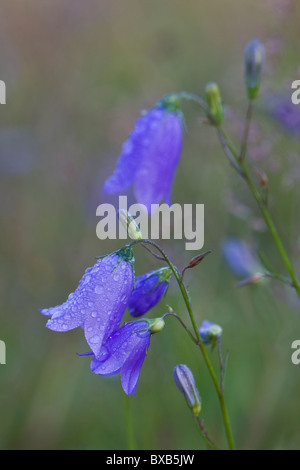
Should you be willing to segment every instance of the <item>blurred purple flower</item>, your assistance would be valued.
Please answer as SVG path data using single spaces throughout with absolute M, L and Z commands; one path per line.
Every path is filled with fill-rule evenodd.
M 52 317 L 48 321 L 46 325 L 49 329 L 61 332 L 70 330 L 79 327 L 84 329 L 86 339 L 91 349 L 95 355 L 99 354 L 102 344 L 111 333 L 119 327 L 133 289 L 133 259 L 131 248 L 126 247 L 99 260 L 93 267 L 87 269 L 75 292 L 70 294 L 68 298 L 63 304 L 53 307 L 40 310 L 42 314 Z
M 221 337 L 222 333 L 222 328 L 218 325 L 207 320 L 204 320 L 200 326 L 198 330 L 201 338 L 203 342 L 203 344 L 207 345 L 210 344 L 214 345 L 216 343 L 217 339 Z
M 168 95 L 155 106 L 136 121 L 134 130 L 130 134 L 128 140 L 123 144 L 122 151 L 113 174 L 104 183 L 104 193 L 121 193 L 131 185 L 134 184 L 136 198 L 140 204 L 144 204 L 150 213 L 152 204 L 159 204 L 163 198 L 167 204 L 171 205 L 171 194 L 172 184 L 182 148 L 182 136 L 183 130 L 181 114 L 179 110 L 179 99 L 177 95 Z
M 135 279 L 135 288 L 131 295 L 128 305 L 128 309 L 131 316 L 138 317 L 144 314 L 152 308 L 161 300 L 167 289 L 169 284 L 169 279 L 172 272 L 170 268 L 166 267 L 141 275 Z
M 227 238 L 223 243 L 222 250 L 223 248 L 223 254 L 226 262 L 230 268 L 236 275 L 240 277 L 244 277 L 249 276 L 262 269 L 260 263 L 251 250 L 250 245 L 243 241 L 236 238 Z
M 267 110 L 276 122 L 282 126 L 286 131 L 295 136 L 299 135 L 300 131 L 300 107 L 292 103 L 290 96 L 285 96 L 273 94 L 268 97 L 268 100 L 265 105 Z
M 22 128 L 14 127 L 8 127 L 0 129 L 0 171 L 7 175 L 14 176 L 26 174 L 33 170 L 38 160 L 38 155 L 37 146 L 33 136 L 30 132 Z
M 99 355 L 94 357 L 91 362 L 91 370 L 96 374 L 107 376 L 121 374 L 121 381 L 124 392 L 128 395 L 135 394 L 140 371 L 150 344 L 150 337 L 153 332 L 160 331 L 164 325 L 163 319 L 156 319 L 154 320 L 144 320 L 126 323 L 121 328 L 114 332 L 110 336 L 102 347 Z M 159 328 L 155 331 L 152 329 L 154 324 L 160 324 Z

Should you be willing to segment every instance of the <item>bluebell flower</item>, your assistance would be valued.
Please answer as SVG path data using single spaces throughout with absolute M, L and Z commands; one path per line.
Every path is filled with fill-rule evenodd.
M 210 344 L 215 345 L 218 338 L 220 338 L 222 334 L 222 330 L 221 326 L 218 325 L 207 320 L 204 320 L 199 328 L 198 328 L 200 336 L 203 342 L 203 344 L 208 345 Z
M 151 204 L 158 204 L 164 199 L 167 204 L 171 205 L 171 189 L 177 165 L 179 161 L 182 145 L 183 124 L 181 114 L 179 110 L 179 97 L 175 95 L 168 95 L 136 121 L 135 126 L 123 146 L 115 171 L 104 183 L 104 193 L 121 193 L 133 184 L 137 201 L 146 206 L 147 210 L 151 212 Z
M 197 416 L 201 410 L 201 402 L 200 398 L 199 393 L 196 386 L 194 377 L 192 372 L 187 365 L 183 364 L 175 365 L 173 372 L 173 376 L 175 383 L 177 387 L 184 397 L 188 406 L 192 410 L 193 414 Z
M 89 346 L 95 355 L 99 354 L 102 344 L 111 333 L 119 327 L 133 289 L 133 258 L 131 248 L 126 247 L 97 261 L 93 267 L 87 269 L 78 286 L 75 292 L 71 293 L 68 298 L 63 304 L 53 307 L 42 309 L 41 313 L 50 317 L 46 325 L 51 330 L 62 332 L 74 329 L 81 326 L 84 330 L 85 336 Z
M 140 372 L 149 347 L 151 334 L 158 332 L 164 327 L 164 320 L 160 318 L 152 320 L 141 320 L 127 323 L 117 330 L 113 332 L 102 347 L 99 355 L 94 357 L 91 362 L 91 369 L 93 373 L 104 376 L 109 376 L 121 374 L 121 382 L 124 392 L 128 395 L 132 394 L 135 395 Z
M 224 240 L 222 248 L 223 248 L 223 254 L 226 262 L 230 268 L 237 276 L 242 277 L 247 277 L 252 275 L 262 269 L 261 263 L 259 261 L 255 256 L 249 244 L 241 240 L 236 238 L 231 237 Z
M 132 293 L 128 305 L 128 310 L 131 316 L 138 317 L 144 314 L 156 305 L 162 298 L 167 290 L 172 272 L 170 268 L 167 267 L 151 271 L 136 278 L 135 283 L 135 288 Z

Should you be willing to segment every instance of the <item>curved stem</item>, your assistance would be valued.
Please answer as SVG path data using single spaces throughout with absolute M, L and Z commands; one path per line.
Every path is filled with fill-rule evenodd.
M 211 440 L 208 436 L 206 431 L 205 431 L 203 423 L 200 419 L 199 416 L 196 416 L 195 418 L 198 425 L 199 433 L 200 431 L 201 436 L 208 446 L 213 450 L 220 450 Z
M 240 175 L 244 178 L 248 185 L 261 211 L 265 221 L 269 229 L 282 259 L 291 277 L 293 285 L 300 297 L 300 284 L 288 255 L 284 247 L 270 213 L 265 204 L 264 199 L 256 187 L 245 162 L 245 157 L 247 149 L 248 140 L 253 109 L 252 101 L 249 101 L 247 109 L 244 133 L 240 152 L 238 153 L 234 146 L 220 126 L 215 122 L 204 100 L 193 93 L 185 92 L 181 92 L 179 95 L 183 98 L 196 102 L 208 116 L 210 121 L 216 128 L 219 140 L 226 156 L 231 164 Z
M 253 103 L 251 99 L 248 103 L 247 111 L 246 116 L 246 120 L 243 138 L 242 141 L 241 148 L 239 156 L 239 162 L 243 161 L 246 155 L 249 135 L 250 127 L 252 117 L 253 107 Z
M 234 451 L 235 446 L 230 423 L 229 416 L 224 396 L 213 367 L 202 340 L 196 323 L 187 290 L 177 269 L 162 248 L 154 241 L 146 239 L 135 240 L 129 244 L 132 245 L 141 242 L 153 246 L 158 250 L 170 267 L 176 279 L 182 294 L 196 336 L 197 342 L 202 354 L 210 375 L 212 379 L 217 392 L 221 408 L 228 444 L 230 449 Z
M 164 314 L 163 314 L 161 318 L 163 318 L 167 316 L 172 316 L 176 318 L 187 332 L 192 340 L 195 344 L 199 344 L 198 343 L 197 339 L 196 339 L 188 328 L 179 316 L 174 311 L 170 311 Z
M 300 284 L 288 255 L 285 249 L 275 225 L 268 209 L 265 205 L 264 201 L 251 176 L 245 161 L 244 159 L 239 161 L 239 166 L 242 170 L 243 174 L 243 177 L 247 183 L 249 188 L 259 207 L 275 243 L 283 261 L 291 277 L 293 285 L 300 297 Z M 231 153 L 234 159 L 239 160 L 239 155 L 227 137 L 224 131 L 220 128 L 218 128 L 217 131 L 219 138 L 221 144 L 224 151 L 227 155 L 228 149 Z M 224 142 L 226 142 L 226 153 L 224 146 Z

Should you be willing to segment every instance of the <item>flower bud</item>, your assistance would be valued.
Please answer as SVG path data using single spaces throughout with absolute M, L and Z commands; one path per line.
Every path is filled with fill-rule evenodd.
M 148 327 L 150 330 L 152 334 L 159 332 L 163 329 L 165 325 L 165 320 L 164 322 L 163 318 L 157 318 L 153 319 L 145 319 L 148 323 Z
M 212 124 L 219 125 L 221 124 L 224 118 L 224 110 L 223 106 L 220 92 L 219 88 L 217 84 L 210 81 L 206 86 L 205 92 L 206 94 L 206 101 L 209 108 L 210 114 L 213 118 Z
M 262 273 L 256 272 L 258 273 L 255 273 L 249 277 L 236 283 L 236 287 L 240 287 L 251 284 L 256 284 L 266 279 L 267 275 Z
M 212 344 L 213 347 L 216 343 L 218 338 L 220 338 L 222 334 L 222 329 L 219 325 L 212 323 L 208 320 L 204 320 L 199 328 L 199 333 L 204 345 Z
M 263 44 L 257 39 L 254 39 L 248 43 L 245 49 L 244 55 L 245 77 L 248 99 L 252 100 L 258 97 L 260 88 L 261 81 L 262 67 L 264 62 L 265 54 L 265 49 Z
M 139 227 L 136 223 L 134 219 L 126 210 L 122 209 L 118 211 L 118 215 L 121 222 L 126 229 L 128 234 L 131 239 L 135 240 L 142 239 L 142 235 L 141 231 Z
M 196 387 L 195 380 L 193 374 L 189 368 L 185 364 L 181 364 L 174 367 L 173 376 L 175 383 L 177 387 L 184 397 L 188 405 L 192 412 L 196 416 L 200 414 L 201 408 L 201 402 L 198 391 Z

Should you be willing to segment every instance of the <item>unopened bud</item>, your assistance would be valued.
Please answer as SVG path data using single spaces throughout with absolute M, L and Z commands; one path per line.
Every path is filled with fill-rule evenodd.
M 252 100 L 258 97 L 260 89 L 262 69 L 264 61 L 265 55 L 265 49 L 263 44 L 257 39 L 254 39 L 248 43 L 245 49 L 244 55 L 245 73 L 245 78 L 248 97 L 251 101 Z
M 266 274 L 260 273 L 254 273 L 254 274 L 247 278 L 237 283 L 236 282 L 236 287 L 240 287 L 251 284 L 255 284 L 261 282 L 261 281 L 266 279 Z
M 126 210 L 122 209 L 118 211 L 118 215 L 121 222 L 127 231 L 128 234 L 131 239 L 135 240 L 142 239 L 142 235 L 141 231 L 139 227 L 136 223 L 134 219 Z
M 184 397 L 188 405 L 192 412 L 196 416 L 200 414 L 201 408 L 201 402 L 198 391 L 196 387 L 195 380 L 193 374 L 189 368 L 185 364 L 181 364 L 174 367 L 173 376 L 175 383 L 177 387 Z
M 211 322 L 207 320 L 204 320 L 199 328 L 199 333 L 204 345 L 212 344 L 214 346 L 216 343 L 218 338 L 220 338 L 222 334 L 222 330 L 221 326 L 218 325 Z
M 224 110 L 223 106 L 220 92 L 219 88 L 217 84 L 210 81 L 206 86 L 205 92 L 206 94 L 206 101 L 209 109 L 210 115 L 214 118 L 210 120 L 212 124 L 219 125 L 221 124 L 224 118 Z
M 152 334 L 159 332 L 163 329 L 165 325 L 165 320 L 164 322 L 163 318 L 156 318 L 154 319 L 147 319 L 149 329 L 150 329 Z

